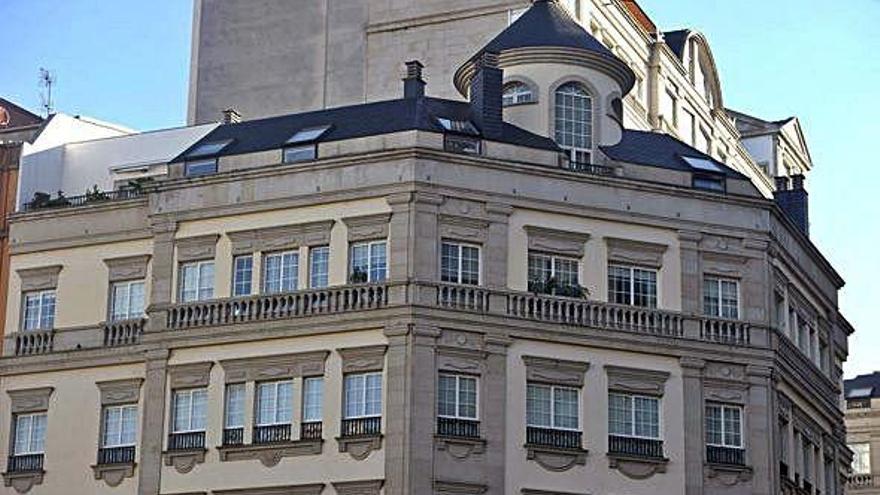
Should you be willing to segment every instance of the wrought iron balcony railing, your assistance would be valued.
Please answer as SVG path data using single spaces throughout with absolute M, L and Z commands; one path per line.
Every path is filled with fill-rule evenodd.
M 175 433 L 169 434 L 168 447 L 168 451 L 183 450 L 205 449 L 205 431 L 197 431 L 195 432 Z
M 566 430 L 551 428 L 527 427 L 526 436 L 526 445 L 551 447 L 565 449 L 582 449 L 582 431 Z
M 370 436 L 381 434 L 381 417 L 367 417 L 363 418 L 343 419 L 341 425 L 341 437 L 347 437 Z
M 7 472 L 12 473 L 38 472 L 43 470 L 44 460 L 44 454 L 41 453 L 37 454 L 13 455 L 8 457 L 7 464 Z
M 253 444 L 267 444 L 289 442 L 291 439 L 291 424 L 274 424 L 272 425 L 259 425 L 254 427 L 253 432 Z
M 609 449 L 609 453 L 628 456 L 661 459 L 664 457 L 663 448 L 663 441 L 658 439 L 653 439 L 630 437 L 614 435 L 609 435 L 608 439 Z
M 706 446 L 706 457 L 708 463 L 741 466 L 745 466 L 745 450 L 741 448 L 736 448 L 716 446 Z
M 136 446 L 121 446 L 119 447 L 110 447 L 100 448 L 98 452 L 97 461 L 97 465 L 120 464 L 135 463 Z
M 236 446 L 244 444 L 244 427 L 238 427 L 236 428 L 224 428 L 222 436 L 222 446 Z
M 437 435 L 450 437 L 469 438 L 480 438 L 480 421 L 455 418 L 441 417 L 437 417 Z
M 301 424 L 300 431 L 300 436 L 301 440 L 319 440 L 323 438 L 323 424 L 319 421 L 314 422 L 305 422 Z

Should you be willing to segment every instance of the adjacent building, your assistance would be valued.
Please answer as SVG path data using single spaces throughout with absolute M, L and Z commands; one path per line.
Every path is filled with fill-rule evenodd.
M 847 493 L 869 495 L 880 494 L 880 372 L 875 372 L 845 381 L 847 440 L 853 455 L 852 473 L 847 484 Z
M 118 180 L 116 165 L 95 168 L 103 186 L 80 201 L 52 201 L 26 206 L 10 218 L 10 278 L 4 352 L 0 362 L 0 457 L 6 459 L 3 484 L 21 494 L 113 493 L 148 495 L 375 495 L 798 494 L 843 494 L 852 460 L 844 429 L 842 369 L 852 328 L 837 308 L 842 279 L 811 241 L 803 168 L 771 178 L 755 163 L 721 159 L 717 139 L 707 148 L 650 112 L 645 125 L 632 125 L 640 92 L 655 88 L 612 43 L 611 26 L 651 44 L 658 72 L 668 63 L 685 78 L 703 44 L 692 32 L 667 43 L 633 1 L 602 4 L 538 0 L 520 12 L 522 2 L 305 2 L 296 15 L 281 2 L 197 1 L 194 101 L 212 115 L 232 106 L 246 114 L 217 125 L 165 131 L 181 139 L 179 154 L 151 153 L 148 186 L 131 188 L 139 176 Z M 286 92 L 275 109 L 259 84 L 227 91 L 216 82 L 238 70 L 218 53 L 222 44 L 293 64 L 299 90 L 320 95 L 291 110 Z M 682 101 L 703 101 L 738 149 L 742 145 L 714 82 L 682 87 Z M 288 24 L 326 50 L 337 39 L 333 56 L 314 64 L 312 51 L 292 52 L 270 28 Z M 148 140 L 125 137 L 82 145 L 106 165 Z M 262 74 L 265 87 L 281 87 L 286 73 L 274 64 Z M 65 168 L 47 160 L 44 171 Z

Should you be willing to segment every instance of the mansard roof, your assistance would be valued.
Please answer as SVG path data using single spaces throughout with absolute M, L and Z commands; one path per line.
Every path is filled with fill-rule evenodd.
M 438 119 L 443 118 L 455 121 L 474 121 L 470 103 L 427 97 L 392 100 L 335 108 L 221 125 L 174 159 L 171 163 L 184 161 L 189 152 L 207 143 L 229 142 L 213 155 L 200 155 L 200 157 L 235 155 L 284 148 L 294 134 L 303 130 L 329 126 L 318 138 L 317 142 L 328 142 L 414 130 L 443 133 L 444 129 Z M 555 142 L 549 138 L 537 135 L 509 123 L 503 123 L 501 137 L 495 140 L 505 143 L 553 151 L 560 150 Z
M 664 41 L 678 58 L 680 60 L 684 60 L 685 49 L 687 41 L 692 31 L 688 29 L 679 30 L 664 32 L 663 37 Z
M 874 373 L 862 375 L 855 378 L 844 381 L 845 399 L 870 398 L 880 398 L 880 371 L 875 371 Z

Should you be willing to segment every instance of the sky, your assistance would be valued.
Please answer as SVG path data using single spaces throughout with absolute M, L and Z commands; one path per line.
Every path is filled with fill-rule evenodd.
M 847 377 L 880 369 L 880 329 L 871 310 L 880 292 L 873 282 L 880 281 L 880 193 L 880 161 L 871 148 L 880 137 L 880 99 L 877 95 L 880 81 L 880 0 L 639 0 L 645 10 L 664 31 L 686 27 L 702 31 L 709 40 L 721 78 L 724 103 L 728 107 L 771 120 L 797 115 L 804 126 L 815 168 L 808 177 L 812 239 L 848 282 L 841 294 L 840 308 L 858 330 L 850 340 L 850 357 L 844 368 Z M 0 95 L 35 111 L 40 109 L 38 78 L 40 66 L 50 69 L 56 76 L 54 95 L 56 109 L 72 115 L 81 114 L 143 130 L 175 126 L 185 124 L 190 49 L 192 0 L 0 0 L 0 31 L 6 41 L 0 64 Z

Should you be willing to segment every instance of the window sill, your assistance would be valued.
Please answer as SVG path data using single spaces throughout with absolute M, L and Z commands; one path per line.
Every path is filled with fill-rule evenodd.
M 166 466 L 172 466 L 181 474 L 186 474 L 193 470 L 197 464 L 201 464 L 205 462 L 205 455 L 207 450 L 204 448 L 195 448 L 193 449 L 170 450 L 163 452 L 164 462 Z
M 438 451 L 445 451 L 454 458 L 459 459 L 465 459 L 473 455 L 479 455 L 485 453 L 486 440 L 479 437 L 468 437 L 434 434 L 435 446 Z
M 527 460 L 533 460 L 546 470 L 553 472 L 564 472 L 578 465 L 582 466 L 586 464 L 587 450 L 580 448 L 564 448 L 547 445 L 530 444 L 526 444 Z
M 367 434 L 369 435 L 345 436 L 337 437 L 336 439 L 340 453 L 348 453 L 354 460 L 363 460 L 367 458 L 371 452 L 382 448 L 383 435 L 379 434 Z
M 91 466 L 93 471 L 95 480 L 104 480 L 107 485 L 111 487 L 119 486 L 125 479 L 133 477 L 136 463 L 131 462 L 126 463 L 98 464 Z
M 628 478 L 638 480 L 647 479 L 659 473 L 665 473 L 669 459 L 658 457 L 639 456 L 619 453 L 608 453 L 607 456 L 609 460 L 609 468 L 616 469 Z
M 273 467 L 279 463 L 282 458 L 311 455 L 320 455 L 323 450 L 323 439 L 318 439 L 246 445 L 230 445 L 217 447 L 221 462 L 231 462 L 249 460 L 258 460 L 266 467 Z
M 43 469 L 38 471 L 6 472 L 2 474 L 4 481 L 4 485 L 7 487 L 11 487 L 20 494 L 24 494 L 31 490 L 34 486 L 42 484 L 45 472 Z

